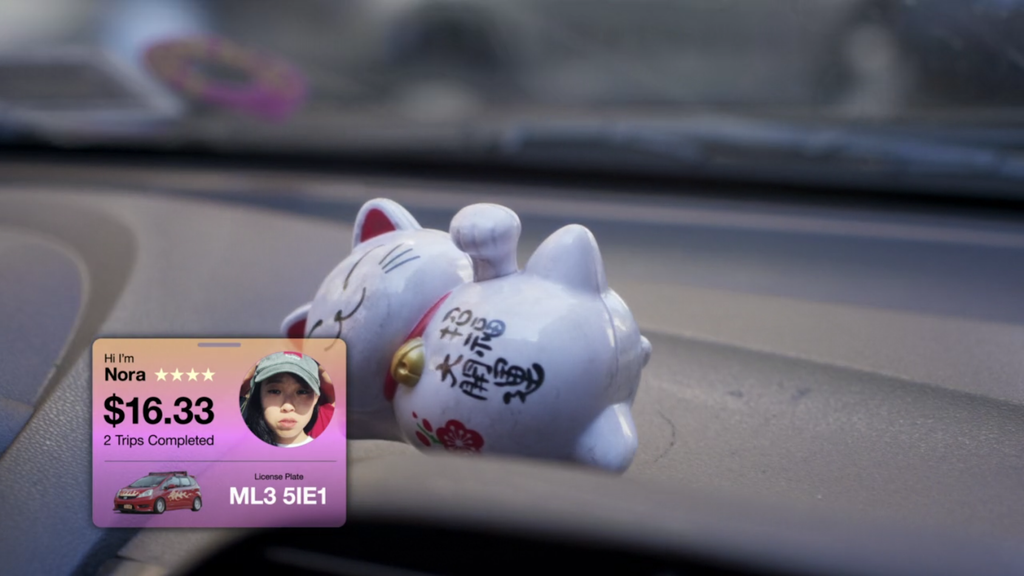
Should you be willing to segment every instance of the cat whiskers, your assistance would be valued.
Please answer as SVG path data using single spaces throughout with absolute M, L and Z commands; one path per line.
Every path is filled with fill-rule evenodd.
M 420 256 L 416 255 L 401 261 L 396 264 L 394 263 L 405 255 L 413 251 L 414 247 L 410 247 L 394 256 L 389 261 L 388 259 L 395 251 L 404 246 L 409 246 L 411 243 L 403 242 L 395 246 L 380 260 L 379 264 L 386 275 L 387 274 L 406 263 L 407 263 L 420 258 Z

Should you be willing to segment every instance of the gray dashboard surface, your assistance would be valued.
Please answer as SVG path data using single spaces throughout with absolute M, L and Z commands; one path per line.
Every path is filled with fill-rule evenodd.
M 23 230 L 0 231 L 0 286 L 5 287 L 0 302 L 0 317 L 5 319 L 10 337 L 6 338 L 3 371 L 0 377 L 0 456 L 4 452 L 28 419 L 64 347 L 72 336 L 83 299 L 83 282 L 78 263 L 73 254 L 46 240 Z
M 634 407 L 641 449 L 618 489 L 638 483 L 678 490 L 681 501 L 695 496 L 773 508 L 796 517 L 822 517 L 829 526 L 865 526 L 1001 541 L 1024 549 L 1024 384 L 1024 227 L 1011 221 L 816 209 L 470 184 L 449 185 L 291 174 L 65 168 L 41 175 L 37 166 L 0 165 L 0 234 L 27 233 L 73 256 L 82 271 L 84 299 L 72 338 L 54 327 L 54 339 L 67 346 L 27 425 L 0 458 L 0 558 L 29 572 L 68 573 L 91 554 L 113 553 L 135 533 L 106 534 L 92 525 L 89 483 L 66 480 L 91 477 L 89 346 L 97 336 L 275 336 L 282 316 L 312 296 L 323 277 L 348 252 L 352 220 L 362 201 L 389 196 L 406 206 L 425 226 L 445 229 L 458 208 L 476 202 L 498 202 L 518 211 L 523 223 L 520 263 L 557 227 L 574 222 L 589 226 L 600 243 L 610 285 L 628 302 L 654 349 Z M 402 444 L 353 442 L 351 448 L 350 514 L 369 516 L 380 511 L 382 485 L 373 470 L 386 471 L 389 456 L 412 467 L 429 465 L 415 450 Z M 172 569 L 183 558 L 165 553 L 232 532 L 149 531 L 123 548 L 123 557 Z M 496 514 L 508 514 L 509 495 L 497 473 L 481 470 Z M 260 282 L 259 263 L 273 257 L 287 283 Z M 671 532 L 669 512 L 634 521 L 652 533 L 660 521 Z M 38 550 L 59 526 L 62 545 Z M 719 544 L 743 534 L 722 527 Z M 6 280 L 0 289 L 6 299 L 15 286 Z M 1013 563 L 978 566 L 997 572 Z M 733 507 L 721 514 L 739 519 Z M 62 319 L 75 315 L 65 304 Z M 411 515 L 417 503 L 405 498 Z M 615 508 L 628 521 L 629 509 Z

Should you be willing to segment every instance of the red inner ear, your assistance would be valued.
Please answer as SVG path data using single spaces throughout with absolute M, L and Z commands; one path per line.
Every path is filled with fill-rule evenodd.
M 385 233 L 397 230 L 394 225 L 386 215 L 380 209 L 372 209 L 366 214 L 361 231 L 361 241 L 365 241 Z
M 287 331 L 287 337 L 295 339 L 300 339 L 304 338 L 305 328 L 307 320 L 303 319 L 295 323 L 290 326 Z

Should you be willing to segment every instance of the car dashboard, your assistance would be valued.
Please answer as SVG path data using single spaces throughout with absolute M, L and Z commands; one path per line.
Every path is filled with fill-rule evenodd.
M 455 574 L 564 565 L 633 573 L 798 574 L 1007 574 L 1024 572 L 1024 501 L 1020 497 L 1024 427 L 1024 219 L 1016 211 L 920 209 L 872 203 L 830 203 L 827 196 L 774 201 L 770 195 L 717 196 L 692 183 L 673 193 L 639 187 L 584 186 L 300 170 L 12 160 L 0 163 L 0 309 L 8 327 L 0 337 L 5 378 L 0 383 L 0 551 L 6 573 L 202 574 L 228 567 L 330 574 Z M 351 247 L 352 222 L 362 202 L 381 197 L 399 201 L 424 227 L 445 230 L 459 208 L 482 201 L 506 205 L 521 217 L 520 264 L 556 228 L 578 222 L 595 233 L 610 284 L 630 306 L 653 351 L 633 407 L 640 447 L 631 467 L 622 477 L 564 465 L 507 458 L 433 457 L 399 442 L 349 441 L 348 521 L 338 530 L 98 529 L 91 521 L 90 345 L 96 337 L 278 337 L 281 318 L 310 296 Z

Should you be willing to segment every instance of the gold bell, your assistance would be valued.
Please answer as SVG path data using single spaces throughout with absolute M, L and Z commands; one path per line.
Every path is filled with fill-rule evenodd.
M 422 375 L 425 361 L 422 338 L 415 338 L 408 341 L 400 347 L 393 357 L 391 368 L 391 376 L 399 383 L 408 386 L 415 386 Z

